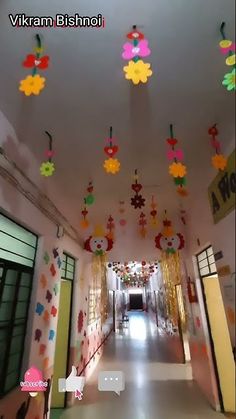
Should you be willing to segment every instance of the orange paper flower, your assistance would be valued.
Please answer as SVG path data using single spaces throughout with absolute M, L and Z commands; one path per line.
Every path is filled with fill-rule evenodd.
M 187 173 L 186 166 L 179 162 L 173 162 L 169 167 L 169 172 L 172 176 L 176 178 L 178 177 L 183 178 L 186 174 Z
M 25 79 L 20 81 L 20 83 L 19 90 L 23 92 L 26 96 L 35 95 L 39 95 L 41 90 L 45 87 L 45 83 L 46 79 L 45 78 L 40 76 L 38 74 L 33 76 L 30 75 L 25 78 Z
M 227 159 L 223 156 L 225 155 L 219 154 L 215 154 L 212 158 L 212 164 L 214 168 L 218 169 L 223 171 L 225 168 L 227 164 Z
M 106 172 L 109 173 L 116 174 L 120 169 L 120 161 L 119 163 L 118 159 L 111 158 L 104 160 L 104 164 L 103 166 Z

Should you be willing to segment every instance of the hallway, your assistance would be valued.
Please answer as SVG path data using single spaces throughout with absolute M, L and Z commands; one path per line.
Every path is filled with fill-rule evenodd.
M 222 414 L 213 411 L 196 385 L 191 380 L 191 367 L 187 365 L 175 364 L 173 359 L 168 360 L 166 353 L 160 350 L 160 342 L 162 338 L 158 333 L 156 326 L 151 321 L 146 313 L 140 312 L 130 312 L 129 317 L 129 326 L 115 335 L 111 335 L 105 347 L 104 353 L 100 363 L 89 381 L 85 386 L 83 400 L 76 402 L 74 406 L 61 413 L 54 411 L 51 419 L 94 419 L 195 419 L 211 419 L 224 418 Z M 126 379 L 126 388 L 119 396 L 111 392 L 99 392 L 97 386 L 98 373 L 103 370 L 114 370 L 124 371 Z

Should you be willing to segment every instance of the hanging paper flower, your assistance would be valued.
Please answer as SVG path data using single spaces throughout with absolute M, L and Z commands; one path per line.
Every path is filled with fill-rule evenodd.
M 230 55 L 226 60 L 226 65 L 231 66 L 236 64 L 236 55 L 234 54 Z
M 123 71 L 124 69 L 126 79 L 131 80 L 136 85 L 140 83 L 140 82 L 145 83 L 147 82 L 148 78 L 149 77 L 153 74 L 152 70 L 150 68 L 151 65 L 149 63 L 145 63 L 141 60 L 140 60 L 136 62 L 130 61 L 128 64 L 128 66 L 124 66 Z
M 174 162 L 169 167 L 169 172 L 172 176 L 176 178 L 179 177 L 181 178 L 185 176 L 187 172 L 186 167 L 182 163 L 178 163 Z
M 226 86 L 228 91 L 235 90 L 236 80 L 236 69 L 234 68 L 231 73 L 226 73 L 222 82 L 223 85 Z
M 45 83 L 46 79 L 38 75 L 32 76 L 30 75 L 25 78 L 25 79 L 20 81 L 20 83 L 19 90 L 25 93 L 26 96 L 30 96 L 31 94 L 38 95 L 45 86 Z
M 27 96 L 34 95 L 39 95 L 45 86 L 46 79 L 37 74 L 38 70 L 45 70 L 48 66 L 49 60 L 49 56 L 41 56 L 43 49 L 42 49 L 40 36 L 37 33 L 36 37 L 37 45 L 36 54 L 28 54 L 22 65 L 27 68 L 32 68 L 32 74 L 27 76 L 25 79 L 20 81 L 19 90 Z
M 223 171 L 225 168 L 227 164 L 227 159 L 223 156 L 225 155 L 219 154 L 217 154 L 212 157 L 212 163 L 215 168 Z
M 24 67 L 29 68 L 36 67 L 40 69 L 47 69 L 49 64 L 49 56 L 45 56 L 38 58 L 36 55 L 32 54 L 28 54 L 23 64 Z
M 231 51 L 235 51 L 235 44 L 230 40 L 222 39 L 224 40 L 220 41 L 219 45 L 222 53 L 225 54 L 229 53 Z
M 107 173 L 109 173 L 116 174 L 120 169 L 120 161 L 119 163 L 118 159 L 110 158 L 105 160 L 103 166 Z
M 137 45 L 134 45 L 130 43 L 125 43 L 123 46 L 124 51 L 122 55 L 123 58 L 127 60 L 130 60 L 137 56 L 141 57 L 145 57 L 150 55 L 151 52 L 149 48 L 148 47 L 148 42 L 146 39 L 142 39 Z
M 144 39 L 144 35 L 140 32 L 137 29 L 136 31 L 136 27 L 134 24 L 133 28 L 134 30 L 127 34 L 127 38 L 133 40 L 139 40 Z
M 47 177 L 52 176 L 55 170 L 55 166 L 53 162 L 49 162 L 49 161 L 47 162 L 43 162 L 40 167 L 40 171 L 41 175 Z
M 140 209 L 145 206 L 145 198 L 142 197 L 142 195 L 136 194 L 135 196 L 131 198 L 131 205 L 134 206 L 135 209 L 140 208 Z

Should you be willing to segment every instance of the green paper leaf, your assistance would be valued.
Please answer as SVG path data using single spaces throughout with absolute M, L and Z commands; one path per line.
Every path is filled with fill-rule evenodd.
M 184 177 L 181 178 L 179 177 L 175 178 L 174 177 L 174 181 L 176 185 L 182 185 L 180 186 L 186 185 L 186 178 Z

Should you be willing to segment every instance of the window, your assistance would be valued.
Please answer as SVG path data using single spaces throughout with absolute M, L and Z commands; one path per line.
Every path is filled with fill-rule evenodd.
M 209 247 L 197 255 L 197 260 L 199 272 L 201 277 L 203 277 L 211 275 L 218 273 L 217 272 L 213 250 L 212 246 L 209 246 Z
M 75 271 L 75 259 L 72 257 L 65 253 L 63 253 L 63 260 L 62 265 L 61 278 L 63 279 L 72 280 L 74 279 Z
M 37 244 L 37 237 L 22 227 L 0 214 L 0 398 L 13 388 L 19 384 L 27 321 L 31 292 L 34 268 L 34 263 Z

